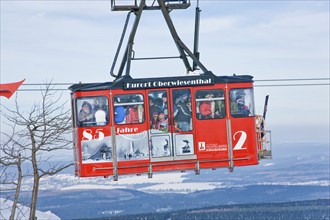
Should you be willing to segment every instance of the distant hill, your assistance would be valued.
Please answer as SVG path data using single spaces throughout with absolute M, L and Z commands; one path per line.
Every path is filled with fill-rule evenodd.
M 329 203 L 330 193 L 330 179 L 329 144 L 301 143 L 285 143 L 273 146 L 274 156 L 272 160 L 261 161 L 259 166 L 241 167 L 235 167 L 234 172 L 230 172 L 226 169 L 219 169 L 215 170 L 207 169 L 201 170 L 201 175 L 195 175 L 193 171 L 188 171 L 184 173 L 174 172 L 155 173 L 150 180 L 147 175 L 137 176 L 132 175 L 126 176 L 119 176 L 119 181 L 114 182 L 111 178 L 78 178 L 73 176 L 73 170 L 67 170 L 58 175 L 41 179 L 37 209 L 44 212 L 50 211 L 63 219 L 106 218 L 124 215 L 131 215 L 149 213 L 181 213 L 181 210 L 191 210 L 182 212 L 187 216 L 192 212 L 197 217 L 202 213 L 193 210 L 206 210 L 213 209 L 204 207 L 218 207 L 214 210 L 221 209 L 217 206 L 229 205 L 228 213 L 234 210 L 237 204 L 279 203 L 283 204 L 305 200 L 325 200 Z M 25 178 L 22 186 L 26 193 L 21 192 L 20 204 L 29 204 L 29 197 L 32 184 L 31 178 Z M 256 215 L 253 210 L 247 211 L 240 207 L 241 213 L 247 212 L 247 216 Z M 217 211 L 206 211 L 217 220 Z M 174 216 L 170 216 L 171 219 L 181 219 Z M 326 209 L 319 207 L 321 213 Z M 296 213 L 292 207 L 289 212 Z M 6 193 L 2 192 L 1 197 L 5 197 Z M 316 210 L 319 203 L 314 206 Z M 311 210 L 307 206 L 305 210 Z M 283 209 L 287 216 L 287 211 Z
M 171 193 L 153 194 L 142 192 L 136 190 L 122 189 L 100 190 L 88 190 L 50 191 L 42 191 L 39 196 L 38 203 L 38 210 L 45 211 L 50 211 L 63 219 L 98 218 L 108 217 L 120 215 L 139 214 L 145 213 L 176 212 L 180 210 L 191 209 L 204 209 L 202 208 L 218 205 L 243 204 L 266 203 L 283 202 L 316 199 L 329 199 L 329 186 L 285 186 L 271 185 L 267 186 L 263 185 L 254 185 L 252 186 L 236 187 L 201 191 L 185 194 Z M 28 202 L 29 198 L 25 197 L 23 202 Z
M 152 220 L 162 220 L 166 219 L 175 220 L 205 220 L 215 219 L 238 220 L 258 219 L 277 220 L 300 220 L 304 219 L 317 220 L 328 220 L 330 217 L 330 199 L 325 199 L 323 200 L 316 200 L 302 201 L 279 203 L 246 204 L 240 205 L 225 205 L 209 207 L 198 209 L 192 209 L 177 211 L 158 213 L 151 213 L 135 215 L 118 216 L 109 218 L 112 220 L 139 220 L 143 219 Z

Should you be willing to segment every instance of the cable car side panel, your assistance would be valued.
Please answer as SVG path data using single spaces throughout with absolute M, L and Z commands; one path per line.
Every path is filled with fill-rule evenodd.
M 175 170 L 196 170 L 198 174 L 199 169 L 228 167 L 253 165 L 258 163 L 256 140 L 253 87 L 252 82 L 242 82 L 234 77 L 233 83 L 226 78 L 226 82 L 208 83 L 212 81 L 198 80 L 204 85 L 174 87 L 164 86 L 165 82 L 169 85 L 172 81 L 166 78 L 162 81 L 139 81 L 130 80 L 128 86 L 134 85 L 140 87 L 127 89 L 121 86 L 113 88 L 108 84 L 94 85 L 89 85 L 84 89 L 77 88 L 72 94 L 74 148 L 75 156 L 75 174 L 81 177 L 104 176 L 111 176 L 147 173 L 151 175 L 155 172 Z M 147 86 L 155 84 L 159 82 L 160 88 L 141 88 L 141 86 Z M 181 108 L 181 116 L 186 117 L 185 121 L 180 121 L 178 115 Z M 158 101 L 157 107 L 164 106 L 158 111 L 153 105 Z M 190 77 L 187 82 L 197 82 Z M 185 82 L 183 77 L 179 82 Z
M 114 109 L 113 113 L 113 125 L 115 130 L 116 146 L 116 160 L 118 168 L 118 174 L 144 173 L 148 172 L 148 164 L 150 163 L 148 137 L 148 128 L 146 108 L 146 95 L 145 90 L 133 90 L 131 91 L 115 90 L 110 91 Z
M 256 129 L 256 123 L 254 105 L 254 100 L 253 87 L 252 83 L 240 83 L 236 84 L 229 84 L 228 87 L 229 100 L 228 101 L 228 109 L 229 113 L 228 116 L 230 120 L 230 129 L 232 145 L 233 157 L 233 162 L 234 166 L 239 166 L 254 165 L 258 164 L 257 138 Z
M 72 104 L 74 107 L 73 117 L 74 137 L 75 170 L 76 175 L 83 177 L 94 176 L 107 176 L 112 174 L 112 151 L 111 140 L 110 123 L 109 112 L 111 112 L 111 106 L 109 102 L 110 99 L 108 91 L 100 91 L 78 92 L 72 96 Z M 104 169 L 106 167 L 109 169 Z
M 195 112 L 194 116 L 195 120 L 195 142 L 198 159 L 200 162 L 200 168 L 207 168 L 228 167 L 229 163 L 228 152 L 228 144 L 226 126 L 225 91 L 225 84 L 216 84 L 212 86 L 194 87 L 195 101 L 195 106 L 194 108 Z

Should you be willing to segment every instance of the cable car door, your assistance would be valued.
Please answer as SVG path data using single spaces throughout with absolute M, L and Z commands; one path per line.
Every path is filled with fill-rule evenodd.
M 192 125 L 191 98 L 191 93 L 190 89 L 160 89 L 156 90 L 150 90 L 148 94 L 150 130 L 149 129 L 150 142 L 151 160 L 154 161 L 182 160 L 183 159 L 195 159 L 196 157 L 194 150 L 194 142 Z

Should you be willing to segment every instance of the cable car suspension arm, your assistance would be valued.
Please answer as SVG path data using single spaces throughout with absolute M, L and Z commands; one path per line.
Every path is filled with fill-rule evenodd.
M 117 78 L 121 77 L 126 63 L 126 75 L 128 76 L 130 72 L 131 61 L 132 57 L 132 50 L 134 42 L 135 35 L 137 30 L 142 13 L 143 10 L 146 5 L 146 1 L 145 0 L 141 0 L 139 7 L 139 10 L 134 14 L 136 15 L 135 19 L 131 32 L 128 42 L 125 52 L 123 56 L 122 62 L 119 69 Z
M 110 70 L 110 74 L 111 76 L 116 78 L 120 77 L 119 74 L 114 74 L 114 71 L 115 65 L 117 61 L 124 38 L 124 37 L 126 33 L 130 17 L 130 16 L 132 12 L 130 12 L 132 11 L 128 12 L 125 23 L 121 37 L 119 43 L 114 59 Z
M 125 66 L 126 66 L 126 70 L 125 75 L 128 76 L 130 75 L 131 61 L 136 59 L 132 57 L 133 53 L 133 48 L 134 40 L 140 20 L 142 13 L 144 9 L 161 9 L 163 16 L 170 31 L 172 37 L 176 45 L 180 55 L 178 58 L 182 59 L 183 62 L 186 68 L 187 73 L 194 70 L 197 70 L 197 65 L 205 74 L 210 72 L 205 67 L 199 60 L 198 45 L 198 36 L 197 32 L 199 31 L 199 14 L 200 11 L 197 5 L 196 10 L 195 29 L 194 52 L 193 54 L 186 45 L 182 41 L 179 37 L 171 19 L 169 15 L 171 9 L 166 7 L 164 0 L 157 0 L 159 7 L 146 5 L 146 0 L 141 0 L 139 6 L 134 8 L 130 8 L 130 12 L 127 16 L 125 24 L 118 48 L 110 71 L 110 75 L 118 79 L 122 77 Z M 133 11 L 135 15 L 135 20 L 132 26 L 132 28 L 125 51 L 123 56 L 122 61 L 117 74 L 114 74 L 114 70 L 122 44 L 125 35 L 129 20 L 130 15 Z M 187 56 L 191 58 L 193 62 L 192 67 L 190 65 L 188 61 Z M 156 59 L 155 57 L 150 59 Z M 173 56 L 169 58 L 174 58 Z
M 194 70 L 192 69 L 190 65 L 185 54 L 185 52 L 186 52 L 197 66 L 199 66 L 204 73 L 207 73 L 208 71 L 205 67 L 199 60 L 189 49 L 181 40 L 178 35 L 171 19 L 169 15 L 169 12 L 165 5 L 164 1 L 162 0 L 157 0 L 160 7 L 165 20 L 167 24 L 173 39 L 177 47 L 186 68 L 187 72 Z

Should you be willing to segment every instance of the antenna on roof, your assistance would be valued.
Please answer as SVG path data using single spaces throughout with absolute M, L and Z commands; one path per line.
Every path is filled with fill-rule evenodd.
M 201 10 L 199 8 L 199 0 L 197 0 L 197 3 L 195 11 L 195 24 L 194 41 L 194 54 L 199 61 L 199 55 L 200 53 L 198 52 L 199 42 L 199 34 L 200 18 L 200 14 Z M 193 61 L 193 71 L 198 70 L 196 62 Z

